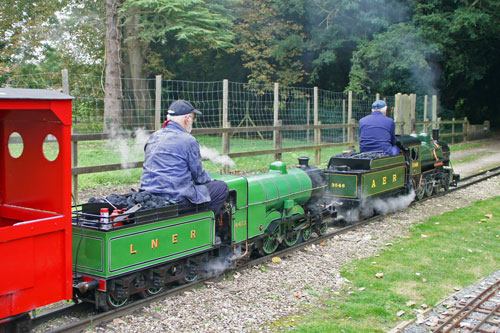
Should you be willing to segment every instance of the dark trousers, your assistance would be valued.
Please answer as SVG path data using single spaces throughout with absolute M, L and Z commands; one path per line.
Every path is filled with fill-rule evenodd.
M 225 182 L 218 180 L 214 180 L 210 182 L 203 184 L 208 189 L 211 199 L 210 201 L 205 204 L 208 210 L 212 210 L 216 216 L 221 213 L 221 208 L 228 195 L 229 191 L 227 184 Z M 195 207 L 196 205 L 192 203 L 185 199 L 180 203 L 186 208 Z
M 220 213 L 221 208 L 228 195 L 229 191 L 227 184 L 225 182 L 218 180 L 214 180 L 210 182 L 203 185 L 207 187 L 210 194 L 211 200 L 207 205 L 207 209 L 213 210 L 216 215 Z

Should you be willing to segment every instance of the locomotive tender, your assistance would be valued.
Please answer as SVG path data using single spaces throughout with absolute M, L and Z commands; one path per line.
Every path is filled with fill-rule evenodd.
M 106 310 L 124 305 L 131 295 L 147 296 L 159 293 L 169 284 L 190 282 L 200 277 L 217 273 L 254 253 L 271 254 L 279 247 L 288 247 L 309 239 L 312 233 L 323 234 L 328 230 L 327 218 L 362 208 L 371 200 L 388 198 L 413 193 L 418 200 L 457 183 L 458 176 L 453 174 L 447 145 L 425 134 L 397 136 L 401 154 L 388 157 L 379 153 L 361 153 L 347 152 L 331 158 L 325 170 L 308 165 L 308 158 L 299 158 L 298 168 L 287 168 L 283 162 L 277 161 L 271 164 L 268 172 L 246 176 L 213 174 L 212 178 L 226 181 L 230 191 L 222 215 L 218 216 L 203 206 L 187 207 L 166 201 L 158 207 L 146 204 L 147 193 L 125 195 L 126 204 L 102 200 L 75 206 L 70 212 L 70 155 L 71 97 L 58 93 L 36 90 L 0 89 L 0 102 L 3 93 L 7 102 L 0 105 L 0 130 L 2 147 L 7 147 L 12 132 L 20 133 L 24 140 L 25 150 L 21 156 L 14 158 L 2 149 L 1 173 L 4 186 L 0 192 L 0 247 L 7 256 L 2 256 L 2 266 L 7 268 L 0 292 L 0 324 L 12 320 L 36 307 L 69 298 L 95 303 L 96 307 Z M 34 148 L 49 133 L 54 134 L 60 145 L 59 154 L 54 161 L 39 160 Z M 40 167 L 40 172 L 26 169 L 35 164 Z M 17 279 L 19 269 L 29 278 Z M 73 264 L 72 277 L 70 267 L 72 254 Z M 47 193 L 46 188 L 55 189 Z M 102 214 L 104 210 L 113 214 Z

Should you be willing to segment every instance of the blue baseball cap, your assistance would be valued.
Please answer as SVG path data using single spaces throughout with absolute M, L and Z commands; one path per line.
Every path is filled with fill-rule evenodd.
M 372 110 L 379 110 L 387 106 L 387 104 L 382 100 L 379 100 L 375 101 L 372 105 Z
M 185 115 L 190 113 L 194 113 L 199 115 L 203 114 L 201 112 L 195 109 L 191 103 L 185 100 L 176 100 L 169 106 L 168 111 L 168 115 L 175 116 Z

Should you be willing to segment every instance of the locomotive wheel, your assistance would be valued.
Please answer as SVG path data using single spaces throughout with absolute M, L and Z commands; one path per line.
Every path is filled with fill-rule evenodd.
M 140 295 L 140 296 L 144 298 L 155 295 L 161 293 L 164 289 L 164 287 L 161 287 L 157 288 L 153 287 L 141 292 Z
M 281 232 L 281 226 L 278 226 L 271 234 L 265 237 L 262 243 L 262 251 L 264 255 L 267 255 L 272 253 L 278 248 L 279 244 L 279 239 Z
M 433 193 L 433 188 L 434 190 L 433 184 L 434 183 L 430 182 L 425 185 L 425 194 L 427 197 L 431 197 Z
M 419 186 L 421 187 L 417 188 L 416 193 L 415 192 L 417 200 L 419 200 L 423 199 L 423 198 L 425 194 L 425 187 L 423 186 Z
M 199 275 L 198 277 L 199 268 L 195 263 L 191 263 L 187 265 L 183 265 L 183 269 L 184 269 L 188 270 L 187 274 L 177 282 L 180 284 L 188 284 L 198 280 Z
M 327 233 L 328 227 L 327 223 L 322 223 L 318 229 L 318 235 L 323 235 Z
M 449 177 L 448 176 L 443 179 L 443 183 L 442 186 L 445 192 L 447 192 L 449 189 L 450 185 L 449 181 Z
M 308 228 L 303 229 L 300 236 L 301 240 L 301 242 L 305 242 L 309 240 L 312 234 L 312 228 L 310 227 L 306 227 Z
M 433 193 L 435 194 L 439 193 L 439 192 L 441 188 L 441 182 L 436 182 L 436 183 L 433 188 Z
M 295 232 L 294 229 L 297 224 L 298 223 L 290 223 L 285 226 L 284 227 L 284 244 L 289 247 L 293 246 L 294 245 L 298 242 L 300 237 L 301 231 Z
M 113 296 L 109 293 L 106 296 L 106 300 L 107 304 L 109 307 L 109 309 L 113 309 L 118 308 L 122 306 L 127 302 L 128 298 L 128 297 L 125 298 L 121 300 L 115 300 Z

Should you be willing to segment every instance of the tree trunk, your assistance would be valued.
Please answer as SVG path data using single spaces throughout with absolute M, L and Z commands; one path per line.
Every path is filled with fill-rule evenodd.
M 104 109 L 104 121 L 103 128 L 104 132 L 110 132 L 115 133 L 121 131 L 122 113 L 122 104 L 121 65 L 120 51 L 121 39 L 122 41 L 119 23 L 118 10 L 120 0 L 106 0 L 106 21 L 105 62 L 105 86 Z
M 152 97 L 150 94 L 148 83 L 144 69 L 145 59 L 145 54 L 148 44 L 139 40 L 140 29 L 139 26 L 139 9 L 136 7 L 132 7 L 127 14 L 128 19 L 125 25 L 125 40 L 129 66 L 128 71 L 130 72 L 132 95 L 133 99 L 130 104 L 132 111 L 134 109 L 135 123 L 148 129 L 153 129 L 153 122 L 151 117 L 152 105 Z

